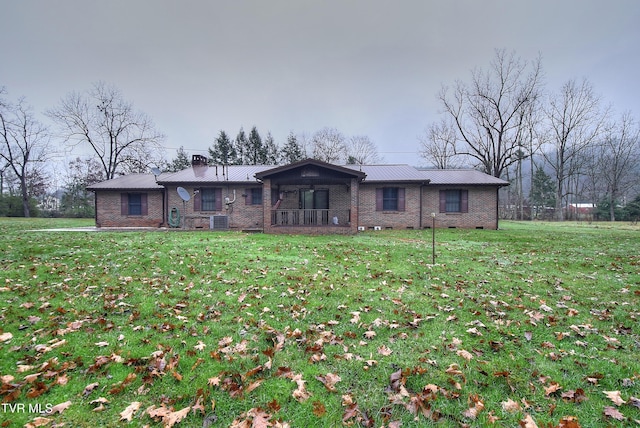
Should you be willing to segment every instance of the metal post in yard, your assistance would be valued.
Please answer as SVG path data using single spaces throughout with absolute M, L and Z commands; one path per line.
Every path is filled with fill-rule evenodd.
M 432 264 L 435 265 L 435 260 L 436 256 L 435 251 L 435 220 L 436 214 L 437 213 L 433 212 L 431 213 L 432 219 Z

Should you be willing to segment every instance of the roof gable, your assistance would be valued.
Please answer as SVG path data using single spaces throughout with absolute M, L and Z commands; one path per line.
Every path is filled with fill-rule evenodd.
M 327 176 L 347 178 L 355 178 L 362 181 L 365 177 L 366 173 L 349 168 L 332 164 L 315 159 L 308 158 L 304 160 L 260 172 L 255 174 L 257 179 L 276 178 L 294 179 L 298 178 L 302 180 L 309 179 L 319 178 L 323 176 Z

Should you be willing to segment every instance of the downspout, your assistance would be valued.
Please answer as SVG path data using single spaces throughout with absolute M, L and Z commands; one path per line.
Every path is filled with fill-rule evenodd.
M 423 189 L 425 185 L 424 181 L 420 184 L 419 191 L 419 228 L 417 229 L 422 229 L 423 227 Z
M 500 219 L 500 186 L 496 187 L 496 229 L 497 231 L 499 227 L 498 222 Z
M 421 182 L 419 189 L 419 229 L 423 229 L 423 197 L 424 187 L 429 184 L 430 184 L 430 180 L 425 181 Z
M 100 227 L 99 223 L 98 222 L 98 192 L 94 192 L 94 213 L 96 227 Z
M 167 218 L 166 207 L 166 199 L 165 201 L 166 196 L 166 192 L 164 186 L 161 190 L 162 198 L 162 221 L 159 227 L 162 227 L 167 224 L 168 220 Z
M 361 189 L 360 188 L 363 181 L 365 180 L 359 181 L 353 178 L 352 183 L 356 185 L 355 186 L 351 186 L 351 191 L 353 191 L 353 188 L 356 187 L 357 190 L 355 195 L 356 209 L 355 228 L 353 224 L 354 219 L 351 219 L 352 224 L 352 228 L 354 228 L 357 233 L 358 228 L 360 225 L 360 220 L 359 222 L 360 214 L 360 193 Z

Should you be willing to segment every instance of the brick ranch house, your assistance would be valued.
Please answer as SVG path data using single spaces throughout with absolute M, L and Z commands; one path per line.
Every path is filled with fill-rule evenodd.
M 278 167 L 258 165 L 209 166 L 205 157 L 194 155 L 191 167 L 175 173 L 126 175 L 89 186 L 95 194 L 96 227 L 175 227 L 190 229 L 218 229 L 248 231 L 262 231 L 266 233 L 333 233 L 352 234 L 362 230 L 430 228 L 435 214 L 436 227 L 498 229 L 498 190 L 508 182 L 474 170 L 420 170 L 407 165 L 357 165 L 341 166 L 310 159 Z

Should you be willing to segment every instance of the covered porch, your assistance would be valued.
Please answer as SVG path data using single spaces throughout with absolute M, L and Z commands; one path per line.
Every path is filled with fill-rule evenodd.
M 358 192 L 359 184 L 364 178 L 365 173 L 311 159 L 255 174 L 256 178 L 263 182 L 264 229 L 265 233 L 357 233 Z

